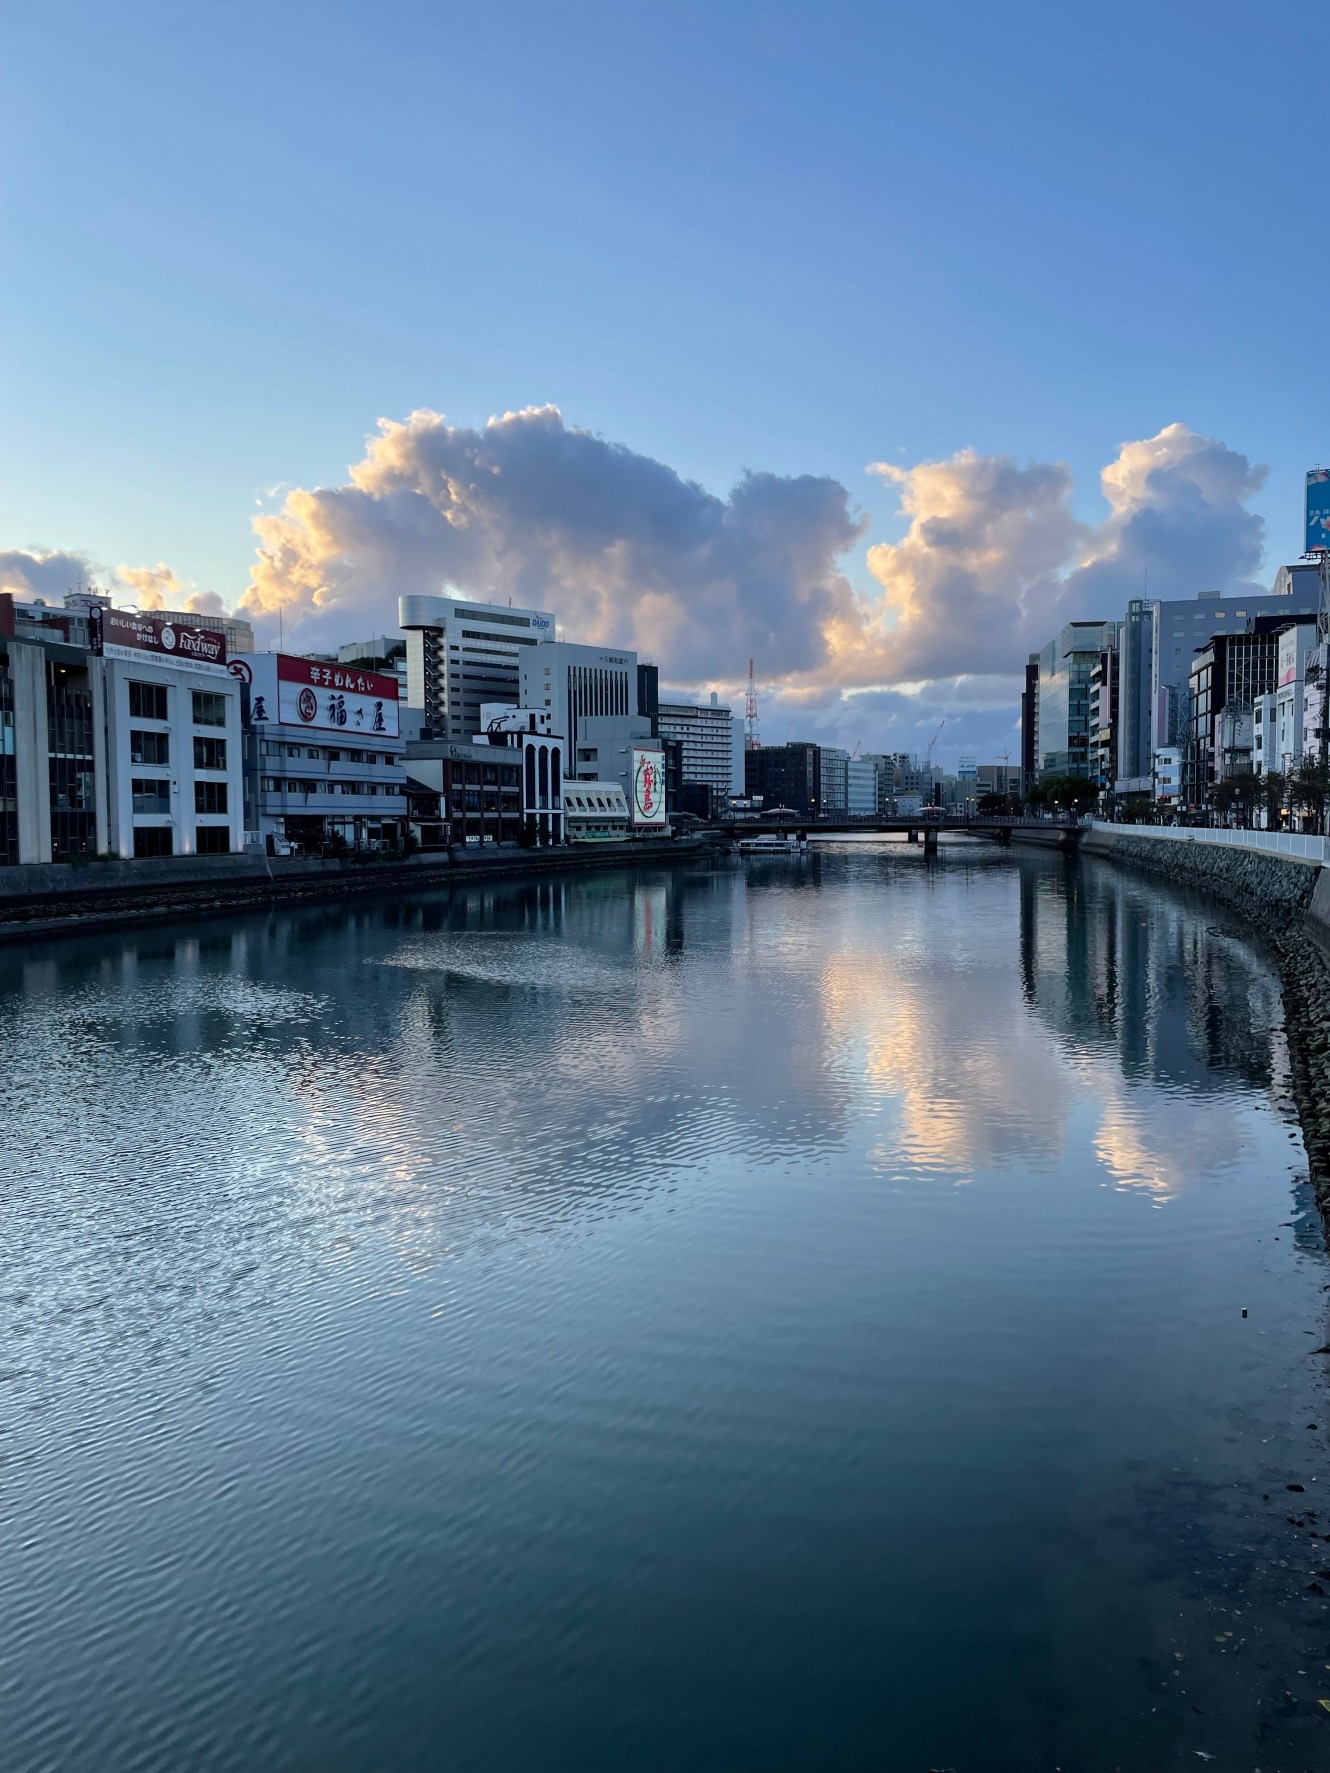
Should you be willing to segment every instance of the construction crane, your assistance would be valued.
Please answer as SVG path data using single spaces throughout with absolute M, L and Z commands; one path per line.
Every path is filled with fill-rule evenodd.
M 939 725 L 929 742 L 927 748 L 927 769 L 931 782 L 932 757 L 933 749 L 939 736 L 946 723 L 945 717 Z

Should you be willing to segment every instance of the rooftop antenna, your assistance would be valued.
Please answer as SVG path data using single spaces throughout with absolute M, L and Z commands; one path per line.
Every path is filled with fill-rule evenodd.
M 748 678 L 745 717 L 745 749 L 750 750 L 760 749 L 760 742 L 754 660 L 750 657 L 748 671 Z

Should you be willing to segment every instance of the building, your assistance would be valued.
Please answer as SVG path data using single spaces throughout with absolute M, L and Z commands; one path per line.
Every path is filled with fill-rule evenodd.
M 1120 687 L 1119 656 L 1116 645 L 1103 647 L 1091 672 L 1090 683 L 1090 775 L 1102 789 L 1112 790 L 1117 774 L 1117 731 Z
M 1188 682 L 1189 729 L 1183 756 L 1182 793 L 1183 803 L 1193 808 L 1207 804 L 1209 787 L 1216 781 L 1253 768 L 1256 755 L 1254 710 L 1256 702 L 1278 689 L 1281 634 L 1293 625 L 1307 629 L 1309 638 L 1295 645 L 1294 658 L 1300 644 L 1304 660 L 1315 639 L 1315 612 L 1291 620 L 1285 615 L 1248 616 L 1244 630 L 1217 634 L 1194 654 Z M 1262 764 L 1268 773 L 1268 731 L 1263 720 Z
M 406 634 L 407 705 L 421 711 L 421 735 L 467 743 L 480 729 L 481 707 L 487 703 L 526 704 L 521 687 L 521 661 L 540 642 L 554 640 L 555 624 L 551 612 L 469 602 L 441 596 L 406 596 L 399 599 L 399 622 Z
M 720 705 L 714 693 L 709 704 L 658 702 L 656 730 L 663 739 L 678 741 L 682 748 L 680 784 L 705 784 L 711 791 L 713 803 L 722 807 L 730 796 L 733 781 L 734 723 L 731 708 Z
M 821 747 L 810 743 L 794 742 L 783 745 L 758 747 L 745 752 L 745 791 L 748 798 L 760 798 L 764 808 L 784 807 L 806 818 L 818 818 L 822 812 Z
M 219 628 L 178 625 L 162 612 L 117 611 L 95 594 L 81 594 L 59 609 L 0 596 L 0 864 L 42 863 L 102 855 L 124 858 L 225 853 L 242 847 L 240 689 L 227 673 L 225 640 Z
M 1039 654 L 1030 654 L 1025 669 L 1025 681 L 1020 703 L 1021 747 L 1021 780 L 1023 790 L 1037 781 L 1039 752 L 1038 728 Z
M 1161 747 L 1155 752 L 1153 760 L 1153 782 L 1155 800 L 1170 806 L 1178 806 L 1181 796 L 1183 750 L 1180 746 Z
M 1303 755 L 1304 760 L 1320 762 L 1326 755 L 1327 691 L 1330 687 L 1330 647 L 1322 640 L 1308 655 L 1304 669 L 1303 724 Z
M 654 699 L 655 667 L 640 668 L 635 652 L 549 640 L 524 652 L 520 664 L 521 706 L 548 712 L 554 732 L 565 736 L 568 780 L 618 781 L 630 809 L 633 829 L 644 832 L 664 830 L 668 821 L 664 748 L 652 725 L 659 716 L 642 708 Z
M 619 782 L 579 780 L 567 786 L 564 801 L 568 843 L 625 842 L 630 837 L 630 807 Z
M 486 704 L 482 712 L 485 730 L 469 743 L 424 738 L 407 744 L 406 764 L 417 795 L 424 789 L 437 797 L 429 816 L 445 826 L 448 842 L 458 845 L 525 844 L 531 848 L 565 841 L 566 745 L 545 711 Z
M 848 752 L 834 747 L 821 747 L 822 813 L 829 817 L 845 817 L 848 812 L 848 769 L 850 760 Z
M 849 759 L 847 770 L 847 810 L 850 817 L 876 818 L 880 812 L 879 769 L 876 761 L 868 757 Z
M 252 841 L 278 853 L 290 848 L 317 854 L 329 847 L 358 850 L 399 848 L 405 836 L 407 805 L 397 677 L 354 666 L 266 651 L 241 655 L 230 663 L 234 678 L 245 690 L 245 824 Z
M 1004 798 L 1020 796 L 1021 771 L 1019 766 L 1004 762 L 978 765 L 976 786 L 979 797 L 993 795 Z
M 1070 776 L 1089 777 L 1093 774 L 1091 712 L 1091 677 L 1104 651 L 1116 646 L 1117 623 L 1101 621 L 1070 622 L 1037 654 L 1037 727 L 1036 776 Z
M 1253 621 L 1315 614 L 1319 601 L 1319 571 L 1312 563 L 1280 567 L 1270 592 L 1224 599 L 1215 592 L 1201 592 L 1195 598 L 1161 600 L 1131 599 L 1119 636 L 1120 684 L 1116 790 L 1121 794 L 1151 790 L 1151 763 L 1156 750 L 1188 742 L 1192 715 L 1187 703 L 1191 667 L 1196 651 L 1216 635 L 1240 633 Z

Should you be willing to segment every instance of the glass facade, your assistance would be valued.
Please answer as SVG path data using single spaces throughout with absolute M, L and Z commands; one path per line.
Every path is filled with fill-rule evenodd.
M 1090 776 L 1095 773 L 1092 760 L 1091 681 L 1104 650 L 1116 646 L 1117 623 L 1080 622 L 1068 624 L 1041 652 L 1038 659 L 1038 769 L 1041 776 Z
M 15 865 L 18 860 L 17 762 L 15 752 L 15 735 L 13 683 L 7 655 L 0 655 L 0 866 Z

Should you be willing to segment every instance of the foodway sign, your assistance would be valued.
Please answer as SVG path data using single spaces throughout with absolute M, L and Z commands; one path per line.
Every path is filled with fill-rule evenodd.
M 107 657 L 140 663 L 145 654 L 153 656 L 160 662 L 217 675 L 227 675 L 226 645 L 222 634 L 213 630 L 177 624 L 146 613 L 98 608 L 91 610 L 91 642 L 93 651 Z

